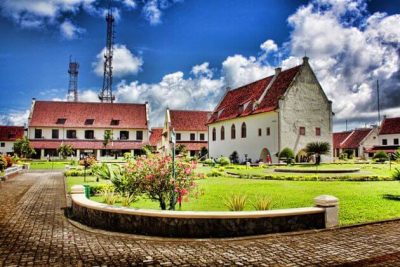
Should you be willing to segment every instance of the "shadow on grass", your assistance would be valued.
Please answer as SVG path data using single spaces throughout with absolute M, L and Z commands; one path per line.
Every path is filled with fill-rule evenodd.
M 386 194 L 384 194 L 383 197 L 385 199 L 391 200 L 400 201 L 400 195 Z

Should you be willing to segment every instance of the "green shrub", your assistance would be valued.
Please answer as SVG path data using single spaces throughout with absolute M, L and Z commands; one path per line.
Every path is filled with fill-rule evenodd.
M 340 160 L 347 160 L 348 158 L 348 154 L 344 152 L 340 154 L 339 157 Z
M 224 176 L 222 175 L 224 174 L 219 171 L 215 169 L 212 169 L 210 173 L 207 174 L 208 177 L 217 177 Z
M 243 195 L 243 194 L 241 195 L 232 195 L 229 197 L 225 199 L 225 206 L 231 211 L 243 211 L 245 207 L 247 200 L 247 195 Z
M 83 176 L 85 175 L 85 171 L 84 170 L 72 169 L 71 170 L 65 171 L 64 174 L 66 177 L 72 177 Z M 86 176 L 88 176 L 92 175 L 92 171 L 91 169 L 87 169 L 86 172 Z
M 136 196 L 134 195 L 125 194 L 121 196 L 121 205 L 127 207 L 129 207 L 131 203 L 135 202 L 136 200 Z
M 389 156 L 383 151 L 379 151 L 374 155 L 373 159 L 377 162 L 383 163 L 384 162 L 389 160 Z
M 1 155 L 0 156 L 0 172 L 5 170 L 6 166 L 7 166 L 7 162 L 5 158 Z
M 221 166 L 225 166 L 230 164 L 231 163 L 229 158 L 225 157 L 221 157 L 217 160 L 217 164 L 218 162 Z
M 107 185 L 109 186 L 106 186 L 102 189 L 101 194 L 103 195 L 104 201 L 106 204 L 110 205 L 114 205 L 117 200 L 118 200 L 118 196 L 115 192 L 115 190 L 113 186 L 111 185 Z
M 130 152 L 125 152 L 123 155 L 124 159 L 127 161 L 131 160 L 132 158 L 132 153 Z
M 392 178 L 395 180 L 400 181 L 400 168 L 396 168 L 394 171 L 393 175 L 392 173 Z
M 292 162 L 294 158 L 294 154 L 293 150 L 290 150 L 292 149 L 285 147 L 287 148 L 285 148 L 280 152 L 278 156 L 279 160 L 284 159 L 282 160 L 288 164 L 288 165 Z
M 208 165 L 212 166 L 216 163 L 211 159 L 205 159 L 203 163 L 204 165 Z
M 267 210 L 271 209 L 272 205 L 272 199 L 266 196 L 260 196 L 258 197 L 257 197 L 256 201 L 252 204 L 255 209 L 258 210 Z
M 90 195 L 93 196 L 99 194 L 101 194 L 105 188 L 107 188 L 111 185 L 109 184 L 97 184 L 93 185 L 90 185 Z

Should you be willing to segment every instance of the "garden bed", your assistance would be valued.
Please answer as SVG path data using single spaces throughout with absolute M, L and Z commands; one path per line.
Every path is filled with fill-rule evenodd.
M 319 169 L 316 167 L 312 168 L 314 169 L 308 168 L 310 169 L 302 168 L 303 169 L 297 168 L 298 169 L 290 168 L 275 168 L 274 170 L 275 172 L 292 173 L 336 173 L 340 174 L 345 173 L 353 173 L 360 172 L 360 168 L 352 168 L 332 169 Z

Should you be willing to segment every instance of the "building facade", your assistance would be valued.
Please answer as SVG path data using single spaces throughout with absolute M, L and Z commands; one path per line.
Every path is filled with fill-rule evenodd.
M 24 135 L 24 127 L 20 126 L 0 126 L 0 154 L 13 154 L 13 147 L 16 140 L 22 138 Z
M 279 68 L 275 69 L 275 74 L 247 85 L 226 92 L 222 99 L 213 112 L 208 122 L 209 142 L 209 153 L 212 158 L 231 155 L 235 150 L 238 154 L 240 161 L 265 162 L 270 157 L 273 162 L 278 162 L 277 154 L 285 147 L 292 149 L 296 154 L 301 152 L 308 143 L 317 141 L 322 142 L 327 142 L 332 146 L 332 103 L 328 99 L 317 79 L 306 56 L 302 64 L 293 68 L 283 71 Z M 327 155 L 324 160 L 332 160 L 332 155 Z
M 371 128 L 365 128 L 357 129 L 349 131 L 339 132 L 333 134 L 333 147 L 334 157 L 339 158 L 342 153 L 352 154 L 351 155 L 357 158 L 367 158 L 371 156 L 368 152 L 373 146 L 377 144 L 378 140 L 379 127 L 373 127 Z
M 110 155 L 121 156 L 127 152 L 134 154 L 141 153 L 141 148 L 149 142 L 149 108 L 147 103 L 143 104 L 111 103 L 68 102 L 46 101 L 36 101 L 35 98 L 32 102 L 31 112 L 28 121 L 28 136 L 34 149 L 37 151 L 36 156 L 42 158 L 49 156 L 58 156 L 57 151 L 61 144 L 67 144 L 72 146 L 75 152 L 75 155 L 78 159 L 84 155 L 90 155 L 99 158 Z M 106 131 L 110 136 L 109 142 L 105 142 Z
M 198 155 L 203 147 L 208 148 L 208 133 L 206 124 L 211 112 L 207 111 L 179 110 L 174 110 L 166 109 L 164 126 L 163 129 L 161 146 L 158 148 L 164 151 L 164 153 L 170 154 L 172 149 L 171 138 L 171 134 L 173 130 L 175 131 L 176 141 L 176 146 L 183 145 L 185 146 L 190 156 Z
M 383 151 L 390 154 L 396 152 L 400 147 L 400 117 L 393 118 L 386 118 L 382 121 L 378 136 L 377 141 L 374 146 L 366 150 L 368 154 L 371 158 L 377 151 Z

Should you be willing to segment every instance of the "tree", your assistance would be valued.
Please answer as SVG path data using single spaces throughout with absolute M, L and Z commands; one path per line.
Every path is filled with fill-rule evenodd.
M 57 150 L 58 154 L 64 159 L 65 159 L 69 156 L 73 155 L 73 146 L 71 145 L 65 144 L 61 144 L 59 148 Z
M 239 158 L 238 153 L 237 151 L 233 151 L 233 152 L 229 157 L 230 161 L 235 164 L 238 164 L 239 162 Z
M 142 152 L 146 155 L 148 156 L 154 153 L 155 151 L 154 147 L 149 144 L 146 145 L 142 147 Z
M 383 151 L 378 151 L 373 157 L 374 160 L 376 160 L 376 162 L 380 162 L 382 163 L 389 160 L 389 156 Z
M 15 143 L 13 148 L 14 152 L 15 153 L 19 156 L 23 158 L 30 158 L 31 156 L 36 154 L 36 152 L 31 145 L 29 140 L 25 135 L 23 138 L 19 139 L 17 139 Z
M 330 151 L 330 144 L 327 142 L 310 142 L 312 143 L 308 143 L 305 149 L 308 154 L 317 156 L 316 157 L 316 165 L 319 165 L 321 161 L 321 155 L 325 155 L 329 153 Z
M 106 150 L 107 145 L 112 141 L 113 137 L 112 131 L 110 130 L 105 130 L 104 132 L 103 141 L 103 145 Z
M 186 145 L 183 144 L 179 144 L 176 148 L 175 153 L 176 151 L 176 155 L 183 155 L 187 153 L 187 149 Z
M 208 149 L 206 147 L 202 147 L 200 151 L 200 159 L 203 159 L 207 157 L 208 153 Z
M 285 161 L 288 166 L 293 160 L 294 158 L 294 153 L 292 149 L 285 147 L 287 148 L 282 149 L 278 156 L 279 160 L 283 159 L 284 163 Z

